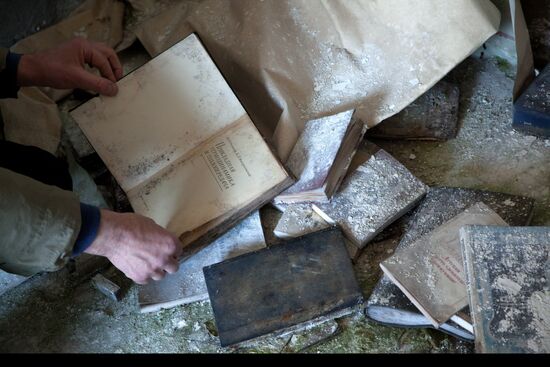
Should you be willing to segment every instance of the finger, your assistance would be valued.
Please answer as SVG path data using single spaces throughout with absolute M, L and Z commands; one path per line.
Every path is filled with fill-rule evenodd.
M 164 278 L 166 274 L 166 272 L 162 270 L 156 270 L 151 274 L 151 278 L 156 281 L 158 281 Z
M 99 93 L 103 95 L 112 96 L 116 95 L 118 91 L 117 85 L 109 80 L 93 74 L 81 68 L 77 68 L 74 72 L 73 78 L 75 79 L 75 83 L 80 88 L 93 91 Z
M 174 241 L 176 245 L 176 249 L 173 255 L 176 259 L 179 259 L 181 256 L 183 252 L 183 246 L 181 242 L 175 237 L 174 236 Z
M 95 47 L 106 56 L 117 80 L 123 77 L 123 69 L 120 61 L 115 51 L 110 47 L 102 43 L 93 43 L 94 48 Z
M 172 274 L 177 272 L 179 268 L 179 262 L 175 261 L 171 261 L 171 262 L 165 265 L 164 268 L 164 269 L 167 273 Z
M 84 51 L 84 58 L 85 62 L 91 66 L 98 68 L 102 76 L 106 77 L 113 82 L 117 82 L 116 81 L 113 70 L 109 61 L 107 57 L 101 52 L 92 45 L 89 45 Z
M 150 279 L 146 278 L 137 278 L 135 279 L 131 279 L 136 283 L 141 285 L 145 285 L 148 284 L 148 280 Z

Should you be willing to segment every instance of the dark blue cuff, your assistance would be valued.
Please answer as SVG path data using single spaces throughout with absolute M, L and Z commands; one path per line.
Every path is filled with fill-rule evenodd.
M 4 70 L 0 74 L 0 79 L 2 83 L 0 90 L 0 98 L 16 98 L 19 87 L 17 83 L 17 72 L 19 63 L 22 55 L 17 53 L 9 52 L 6 57 L 6 62 Z
M 82 203 L 80 203 L 81 215 L 81 226 L 79 234 L 77 238 L 74 246 L 72 255 L 73 257 L 79 255 L 87 249 L 95 239 L 97 235 L 99 229 L 100 221 L 100 211 L 98 207 L 93 206 Z

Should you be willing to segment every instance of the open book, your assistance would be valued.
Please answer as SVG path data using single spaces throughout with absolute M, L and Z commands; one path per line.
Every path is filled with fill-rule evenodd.
M 196 35 L 192 34 L 119 81 L 119 94 L 114 97 L 98 96 L 78 107 L 71 114 L 125 192 L 135 212 L 149 217 L 178 236 L 184 245 L 196 249 L 212 240 L 292 184 L 293 180 L 278 161 L 199 40 Z

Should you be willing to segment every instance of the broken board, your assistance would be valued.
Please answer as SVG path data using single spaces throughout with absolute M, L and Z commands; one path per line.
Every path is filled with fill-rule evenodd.
M 362 305 L 363 296 L 354 274 L 353 268 L 346 249 L 341 231 L 337 229 L 328 229 L 284 242 L 278 245 L 250 253 L 203 268 L 211 304 L 215 318 L 221 345 L 229 346 L 264 335 L 284 333 L 318 322 L 349 314 Z

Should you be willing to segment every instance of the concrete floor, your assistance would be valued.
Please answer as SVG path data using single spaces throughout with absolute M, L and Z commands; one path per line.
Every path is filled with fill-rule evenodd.
M 92 257 L 79 259 L 72 274 L 68 268 L 55 273 L 38 275 L 0 296 L 0 352 L 111 352 L 115 353 L 180 352 L 270 352 L 348 353 L 473 352 L 472 346 L 431 329 L 403 329 L 380 326 L 359 315 L 343 318 L 291 336 L 269 338 L 235 349 L 220 349 L 216 335 L 213 317 L 208 300 L 151 314 L 139 314 L 137 306 L 136 287 L 109 264 Z M 462 126 L 457 138 L 446 142 L 375 141 L 392 154 L 427 184 L 486 189 L 533 197 L 537 200 L 532 225 L 550 225 L 550 140 L 526 136 L 511 130 L 511 93 L 513 81 L 508 67 L 494 59 L 481 60 L 470 57 L 448 75 L 447 79 L 459 84 L 461 92 L 459 119 Z M 397 244 L 396 240 L 390 239 L 367 246 L 355 266 L 356 274 L 367 298 L 380 275 L 378 263 L 390 255 Z M 112 301 L 94 289 L 90 281 L 91 274 L 99 268 L 126 290 L 120 302 Z M 85 172 L 73 167 L 82 195 L 101 201 Z M 278 213 L 266 207 L 261 213 L 268 231 Z

